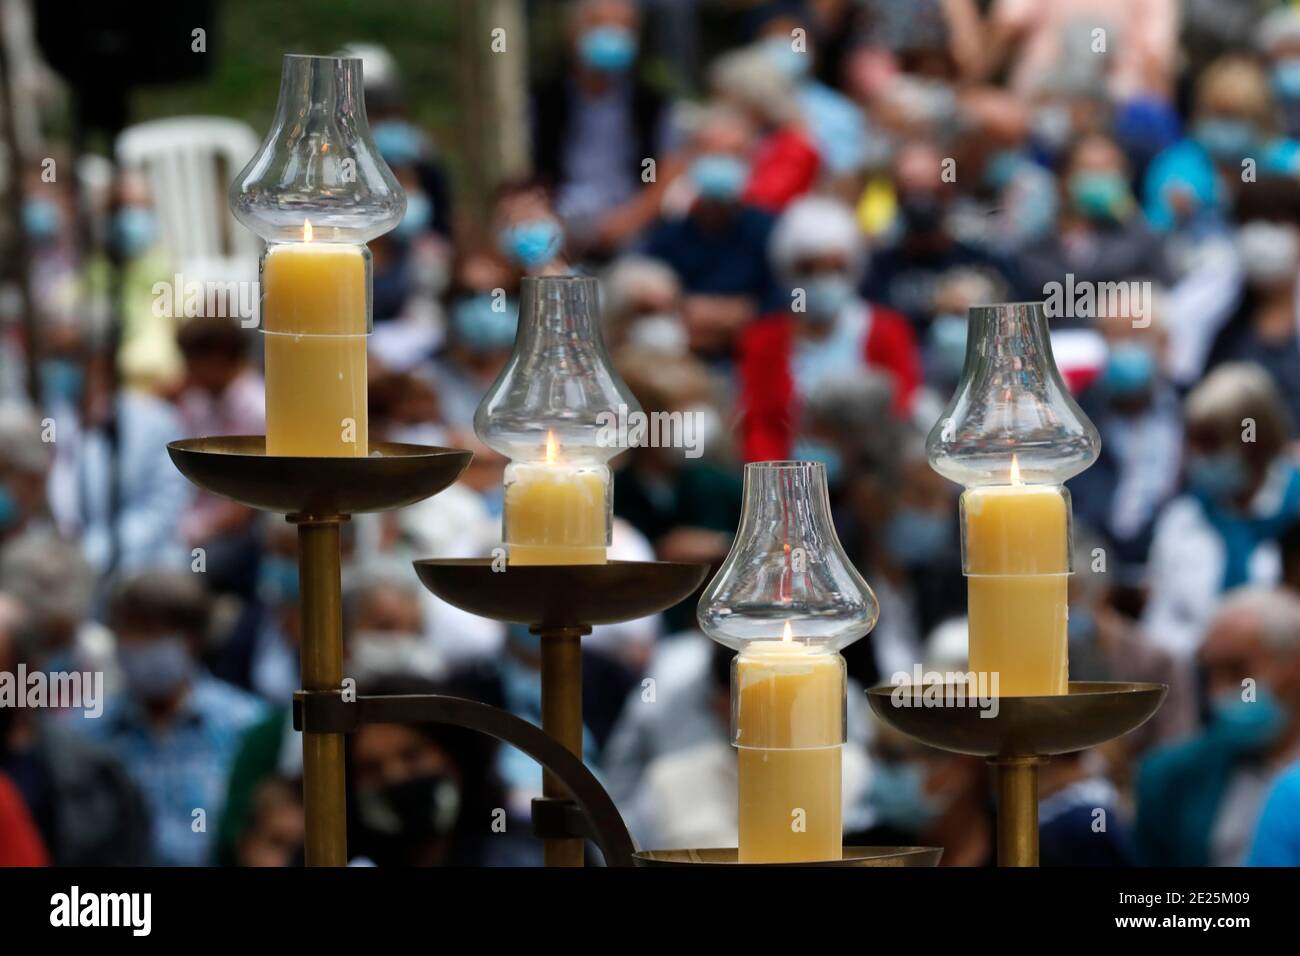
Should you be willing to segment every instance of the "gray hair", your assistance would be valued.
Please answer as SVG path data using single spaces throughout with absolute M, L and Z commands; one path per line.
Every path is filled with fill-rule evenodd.
M 604 273 L 601 280 L 601 289 L 604 297 L 602 313 L 607 325 L 616 325 L 628 317 L 627 312 L 637 290 L 649 286 L 657 286 L 675 296 L 680 292 L 681 284 L 677 274 L 663 261 L 644 255 L 630 254 L 618 258 Z
M 716 60 L 709 72 L 710 85 L 718 93 L 741 104 L 774 125 L 784 124 L 797 118 L 800 114 L 793 84 L 790 78 L 773 64 L 770 54 L 758 44 L 725 53 Z
M 1217 367 L 1188 394 L 1185 403 L 1186 426 L 1190 429 L 1202 428 L 1224 435 L 1239 433 L 1247 419 L 1254 421 L 1256 442 L 1275 453 L 1284 446 L 1290 434 L 1291 423 L 1281 395 L 1268 373 L 1259 365 L 1249 362 L 1228 362 Z
M 1215 613 L 1216 619 L 1246 616 L 1258 624 L 1265 645 L 1272 651 L 1286 653 L 1300 650 L 1300 597 L 1283 588 L 1258 585 L 1245 585 L 1226 592 Z
M 89 613 L 94 592 L 94 572 L 79 547 L 49 531 L 34 530 L 25 533 L 11 541 L 0 554 L 0 586 L 20 601 L 39 623 L 54 620 L 81 622 Z
M 47 470 L 52 457 L 50 444 L 41 439 L 41 424 L 34 413 L 15 403 L 0 405 L 0 466 L 7 466 L 29 474 L 41 474 Z

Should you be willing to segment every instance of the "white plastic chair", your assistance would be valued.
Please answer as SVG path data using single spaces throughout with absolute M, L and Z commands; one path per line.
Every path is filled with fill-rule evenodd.
M 163 242 L 187 281 L 243 280 L 256 278 L 259 239 L 236 222 L 228 207 L 228 184 L 255 153 L 261 141 L 246 123 L 228 118 L 196 116 L 156 120 L 129 127 L 118 136 L 116 147 L 118 162 L 125 169 L 141 173 L 150 186 Z

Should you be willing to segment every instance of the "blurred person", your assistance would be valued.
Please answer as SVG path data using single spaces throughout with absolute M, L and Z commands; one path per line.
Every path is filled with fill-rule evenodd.
M 41 436 L 46 430 L 36 416 L 19 404 L 0 404 L 0 545 L 29 529 L 48 522 L 45 492 L 45 484 L 52 457 L 52 448 Z
M 160 308 L 158 286 L 175 282 L 172 257 L 163 243 L 149 183 L 140 172 L 122 172 L 114 184 L 108 212 L 107 256 L 92 257 L 86 264 L 87 292 L 104 309 L 113 298 L 120 326 L 116 356 L 116 373 L 125 385 L 150 392 L 169 395 L 179 385 L 184 370 L 176 341 L 177 303 L 182 289 L 172 289 L 172 310 Z
M 507 182 L 499 188 L 493 215 L 493 220 L 498 250 L 519 273 L 529 275 L 565 275 L 570 271 L 564 257 L 566 236 L 563 225 L 556 215 L 548 189 L 538 180 Z
M 248 333 L 232 318 L 203 316 L 190 319 L 180 329 L 177 341 L 186 365 L 186 384 L 176 399 L 183 430 L 190 437 L 263 434 L 265 430 L 265 392 L 262 377 L 250 362 Z M 254 510 L 200 489 L 182 519 L 182 533 L 189 548 L 204 548 L 206 571 L 211 588 L 251 597 L 255 582 L 260 541 L 258 514 Z
M 682 304 L 681 282 L 668 264 L 644 256 L 629 254 L 615 260 L 603 275 L 601 283 L 602 299 L 603 338 L 610 353 L 615 353 L 624 345 L 669 355 L 685 355 L 689 345 L 686 329 L 681 316 Z
M 1195 730 L 1198 720 L 1195 677 L 1191 664 L 1150 641 L 1138 623 L 1120 611 L 1115 602 L 1122 582 L 1105 541 L 1085 522 L 1076 520 L 1071 539 L 1072 573 L 1069 582 L 1068 651 L 1070 679 L 1082 681 L 1120 681 L 1162 683 L 1169 687 L 1164 703 L 1154 716 L 1139 728 L 1096 749 L 1097 764 L 1105 763 L 1108 779 L 1127 793 L 1138 758 L 1158 745 L 1181 739 Z
M 344 45 L 340 55 L 361 58 L 366 109 L 373 139 L 385 160 L 394 169 L 400 166 L 413 168 L 417 182 L 408 192 L 408 206 L 412 191 L 417 191 L 428 201 L 428 215 L 419 214 L 414 218 L 421 224 L 420 231 L 427 231 L 449 241 L 452 234 L 451 199 L 446 169 L 427 133 L 409 118 L 404 84 L 399 67 L 391 52 L 384 46 L 371 42 L 355 42 Z
M 981 87 L 961 93 L 961 109 L 967 123 L 958 142 L 958 166 L 980 169 L 979 182 L 959 197 L 954 210 L 954 230 L 964 241 L 974 244 L 986 243 L 1001 255 L 1010 255 L 1030 246 L 1047 236 L 1058 216 L 1058 191 L 1053 173 L 1036 159 L 1032 147 L 1032 112 L 1029 104 L 1003 90 Z
M 1158 510 L 1178 491 L 1183 441 L 1182 405 L 1164 370 L 1165 328 L 1157 307 L 1154 315 L 1140 316 L 1128 314 L 1103 315 L 1096 322 L 1106 344 L 1106 358 L 1101 374 L 1077 396 L 1082 408 L 1097 427 L 1103 441 L 1097 462 L 1068 483 L 1078 519 L 1099 528 L 1114 545 L 1113 572 L 1127 583 L 1136 583 L 1145 565 Z
M 182 516 L 194 493 L 192 487 L 172 464 L 165 445 L 183 436 L 179 417 L 169 403 L 136 388 L 115 389 L 108 355 L 102 351 L 92 351 L 85 360 L 84 388 L 75 403 L 61 403 L 47 410 L 57 426 L 54 461 L 48 487 L 51 510 L 62 534 L 79 539 L 90 563 L 101 577 L 114 572 L 130 573 L 146 567 L 181 567 L 191 559 L 181 533 Z
M 164 865 L 206 865 L 213 854 L 214 835 L 208 827 L 194 828 L 196 809 L 215 821 L 221 819 L 230 769 L 244 732 L 264 715 L 264 705 L 248 693 L 209 675 L 200 663 L 209 624 L 209 599 L 196 575 L 182 572 L 148 571 L 122 581 L 114 594 L 109 615 L 118 641 L 118 659 L 124 679 L 124 693 L 111 703 L 101 719 L 88 723 L 87 731 L 122 760 L 149 805 L 158 862 Z
M 932 312 L 935 292 L 945 275 L 953 270 L 976 271 L 1004 282 L 1010 275 L 1008 264 L 955 237 L 950 215 L 956 194 L 955 185 L 944 177 L 944 156 L 935 144 L 915 138 L 902 144 L 894 156 L 892 167 L 895 212 L 887 244 L 874 253 L 862 290 L 865 299 L 906 314 L 918 333 L 924 333 Z
M 31 816 L 52 863 L 59 866 L 120 866 L 147 865 L 152 861 L 150 822 L 142 797 L 118 761 L 46 715 L 27 708 L 0 706 L 0 774 L 12 781 Z M 16 674 L 19 666 L 38 667 L 39 639 L 30 614 L 16 598 L 0 591 L 0 673 Z
M 105 688 L 110 693 L 117 683 L 118 674 L 114 659 L 114 639 L 111 632 L 91 617 L 95 585 L 95 574 L 78 546 L 57 536 L 51 529 L 32 529 L 8 542 L 0 552 L 0 588 L 18 600 L 26 611 L 34 642 L 27 656 L 28 666 L 47 672 L 99 672 L 105 675 Z
M 465 252 L 455 263 L 448 298 L 449 331 L 443 348 L 428 367 L 417 370 L 417 374 L 426 376 L 437 391 L 441 418 L 449 428 L 462 433 L 472 433 L 474 414 L 485 393 L 503 369 L 512 351 L 518 323 L 518 277 L 498 255 L 485 249 Z
M 305 814 L 299 787 L 278 777 L 263 782 L 254 793 L 249 828 L 240 836 L 236 865 L 254 867 L 284 867 L 301 865 L 305 835 Z
M 772 235 L 770 253 L 773 271 L 791 290 L 791 311 L 756 322 L 744 329 L 737 344 L 745 460 L 788 458 L 801 403 L 825 380 L 851 376 L 867 366 L 890 377 L 896 415 L 909 416 L 914 393 L 921 380 L 921 357 L 910 325 L 902 314 L 863 299 L 858 293 L 869 264 L 864 241 L 851 210 L 833 198 L 814 196 L 795 201 L 780 218 Z
M 854 377 L 829 379 L 820 384 L 803 406 L 801 426 L 792 451 L 793 458 L 822 463 L 826 470 L 832 517 L 839 538 L 848 557 L 872 584 L 881 608 L 880 620 L 868 639 L 854 643 L 844 651 L 849 673 L 867 687 L 877 685 L 884 676 L 910 667 L 916 659 L 919 645 L 913 592 L 904 562 L 894 555 L 887 530 L 898 508 L 904 474 L 914 474 L 907 448 L 915 445 L 915 435 L 890 414 L 893 393 L 888 380 L 881 374 L 865 370 Z
M 1177 51 L 1179 12 L 1176 0 L 1060 0 L 1046 5 L 1027 0 L 994 0 L 988 13 L 984 68 L 990 73 L 1007 66 L 1010 89 L 1022 96 L 1028 96 L 1070 69 L 1094 69 L 1103 71 L 1105 85 L 1112 99 L 1120 103 L 1140 97 L 1168 99 L 1173 96 Z M 1099 52 L 1095 47 L 1095 30 L 1102 29 L 1111 45 Z
M 1153 751 L 1139 767 L 1136 837 L 1139 861 L 1146 865 L 1243 865 L 1267 794 L 1287 765 L 1300 757 L 1300 598 L 1282 590 L 1251 586 L 1227 594 L 1217 609 L 1198 656 L 1211 714 L 1209 724 L 1197 737 Z
M 345 661 L 348 675 L 359 681 L 404 675 L 433 679 L 445 676 L 446 664 L 434 643 L 427 638 L 419 585 L 404 562 L 393 562 L 384 566 L 360 568 L 354 580 L 350 581 L 344 595 Z
M 1065 155 L 1061 175 L 1061 214 L 1050 236 L 1022 251 L 1018 259 L 1023 296 L 1035 302 L 1048 296 L 1050 283 L 1064 284 L 1069 274 L 1075 283 L 1101 284 L 1136 279 L 1165 281 L 1168 277 L 1161 237 L 1149 229 L 1131 193 L 1125 156 L 1110 136 L 1092 134 L 1076 142 Z M 1091 323 L 1096 316 L 1076 316 L 1072 307 L 1063 316 L 1052 315 L 1053 328 Z
M 681 420 L 682 428 L 675 438 L 684 443 L 689 439 L 693 447 L 633 447 L 628 453 L 615 481 L 615 514 L 631 523 L 650 543 L 658 560 L 722 564 L 741 516 L 742 484 L 725 451 L 727 437 L 715 388 L 705 365 L 690 355 L 672 355 L 629 345 L 615 354 L 617 371 L 647 416 L 659 416 L 666 421 Z M 696 603 L 688 601 L 665 612 L 671 633 L 692 625 Z M 635 659 L 627 661 L 638 671 L 645 666 L 649 645 L 640 645 Z
M 1277 103 L 1280 129 L 1286 135 L 1293 138 L 1300 136 L 1300 11 L 1292 7 L 1277 7 L 1260 21 L 1255 33 L 1255 46 L 1268 64 L 1272 89 Z
M 1150 595 L 1142 623 L 1151 640 L 1184 659 L 1194 653 L 1222 592 L 1246 583 L 1272 583 L 1280 574 L 1276 539 L 1300 512 L 1300 469 L 1284 455 L 1291 428 L 1281 397 L 1263 369 L 1245 362 L 1221 365 L 1188 395 L 1184 405 L 1187 491 L 1162 508 L 1156 520 L 1148 564 Z
M 1226 361 L 1253 362 L 1266 370 L 1281 393 L 1293 422 L 1300 421 L 1300 298 L 1297 294 L 1297 284 L 1300 279 L 1300 184 L 1291 176 L 1265 176 L 1241 194 L 1235 210 L 1236 228 L 1234 242 L 1244 281 L 1235 307 L 1211 343 L 1205 363 L 1210 367 Z
M 800 109 L 825 174 L 834 177 L 846 177 L 859 172 L 868 158 L 868 128 L 863 112 L 853 101 L 818 77 L 818 38 L 813 12 L 803 5 L 795 3 L 774 3 L 757 13 L 764 18 L 759 28 L 760 43 L 774 65 L 791 80 Z
M 1092 750 L 1053 756 L 1040 770 L 1038 811 L 1040 852 L 1040 866 L 1132 866 L 1134 861 L 1130 823 L 1122 809 L 1121 795 Z
M 1206 220 L 1221 220 L 1243 180 L 1243 161 L 1249 158 L 1257 164 L 1259 173 L 1294 174 L 1300 167 L 1300 144 L 1276 134 L 1274 105 L 1267 75 L 1253 59 L 1240 54 L 1230 54 L 1213 61 L 1197 79 L 1188 136 L 1158 154 L 1147 171 L 1143 186 L 1143 207 L 1153 228 L 1165 230 Z
M 750 174 L 751 129 L 747 121 L 732 109 L 712 106 L 699 117 L 690 140 L 688 166 L 681 179 L 693 195 L 684 216 L 662 219 L 648 234 L 642 252 L 671 266 L 680 279 L 684 293 L 682 312 L 692 350 L 711 359 L 729 359 L 737 333 L 760 313 L 775 307 L 780 298 L 768 267 L 767 248 L 774 219 L 769 213 L 744 200 L 743 193 Z
M 493 826 L 500 808 L 506 807 L 505 793 L 494 769 L 497 741 L 474 731 L 443 724 L 402 725 L 369 723 L 347 737 L 349 844 L 351 854 L 380 866 L 504 866 L 537 864 L 537 846 L 531 839 L 514 836 L 526 828 L 519 822 L 500 830 Z M 436 693 L 445 688 L 411 678 L 372 683 L 363 692 L 374 694 Z
M 554 190 L 556 211 L 576 247 L 603 259 L 619 249 L 650 223 L 657 213 L 661 184 L 671 178 L 674 146 L 668 99 L 643 78 L 637 68 L 640 45 L 640 13 L 634 0 L 569 0 L 568 61 L 564 70 L 545 79 L 532 93 L 533 169 Z M 645 161 L 666 166 L 647 182 Z
M 815 142 L 807 131 L 791 74 L 773 66 L 769 49 L 756 45 L 725 53 L 715 60 L 710 69 L 710 85 L 719 101 L 746 117 L 756 134 L 749 174 L 742 197 L 746 202 L 771 212 L 778 212 L 814 185 L 822 161 Z

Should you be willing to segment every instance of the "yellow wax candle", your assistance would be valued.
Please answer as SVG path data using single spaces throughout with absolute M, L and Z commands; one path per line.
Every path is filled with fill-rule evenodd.
M 367 303 L 367 268 L 362 246 L 310 241 L 310 224 L 304 224 L 305 242 L 273 245 L 267 254 L 262 268 L 262 323 L 265 347 L 267 455 L 361 457 L 368 455 L 367 369 L 366 363 Z
M 548 434 L 547 460 L 542 462 L 516 462 L 508 466 L 506 478 L 504 531 L 509 563 L 519 565 L 605 564 L 608 533 L 608 469 L 601 465 L 565 463 L 559 460 L 558 447 L 553 436 Z
M 743 863 L 802 862 L 839 859 L 842 853 L 841 775 L 845 682 L 843 657 L 787 639 L 753 642 L 735 658 L 736 723 L 734 740 L 738 748 L 738 813 L 739 860 Z
M 961 498 L 965 519 L 965 551 L 968 580 L 969 662 L 972 672 L 998 675 L 997 693 L 1001 696 L 1061 695 L 1068 692 L 1067 596 L 1068 592 L 1068 517 L 1066 501 L 1058 487 L 1018 484 L 1018 468 L 1013 460 L 1013 484 L 967 489 Z

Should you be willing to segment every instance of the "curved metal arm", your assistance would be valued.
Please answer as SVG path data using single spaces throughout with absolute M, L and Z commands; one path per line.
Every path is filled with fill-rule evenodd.
M 477 701 L 442 695 L 359 696 L 353 701 L 344 701 L 339 690 L 295 693 L 294 727 L 314 733 L 351 733 L 364 724 L 388 723 L 401 724 L 436 723 L 456 726 L 486 734 L 512 746 L 531 757 L 559 779 L 591 822 L 592 835 L 608 866 L 634 866 L 635 844 L 609 794 L 580 759 L 535 725 L 504 710 Z

